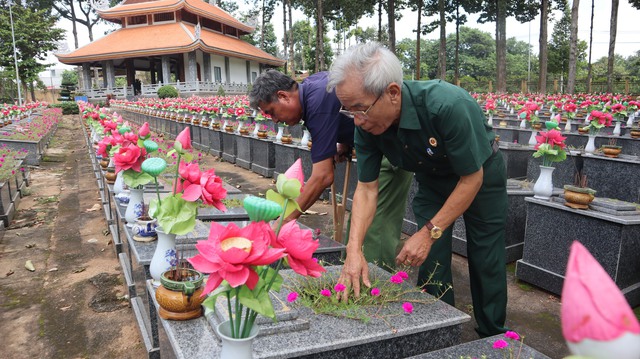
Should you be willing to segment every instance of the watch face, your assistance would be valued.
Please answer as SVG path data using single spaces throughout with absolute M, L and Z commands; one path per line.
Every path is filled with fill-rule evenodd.
M 437 239 L 441 237 L 442 233 L 442 230 L 439 228 L 438 227 L 434 227 L 431 231 L 431 236 L 433 239 Z

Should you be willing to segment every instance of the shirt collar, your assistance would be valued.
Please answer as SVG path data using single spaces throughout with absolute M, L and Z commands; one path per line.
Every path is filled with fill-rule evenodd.
M 304 118 L 305 108 L 305 103 L 303 95 L 303 89 L 304 85 L 303 83 L 299 83 L 298 86 L 299 97 L 300 105 L 302 109 L 303 116 Z
M 417 112 L 417 107 L 414 103 L 414 97 L 411 92 L 405 81 L 403 82 L 402 91 L 402 99 L 400 119 L 399 128 L 413 130 L 417 130 L 421 129 L 419 118 Z M 422 95 L 418 95 L 415 99 L 418 103 L 421 109 L 424 110 L 424 100 Z

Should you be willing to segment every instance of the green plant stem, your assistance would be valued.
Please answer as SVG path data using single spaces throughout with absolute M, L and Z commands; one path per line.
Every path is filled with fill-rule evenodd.
M 284 222 L 284 218 L 288 204 L 289 199 L 285 197 L 282 215 L 281 214 L 280 219 L 276 232 L 275 233 L 277 239 L 279 234 Z
M 155 175 L 154 180 L 156 187 L 156 192 L 158 200 L 158 207 L 162 206 L 161 205 L 161 200 L 159 194 L 159 184 L 157 179 L 157 175 L 156 177 Z
M 228 312 L 230 316 L 229 319 L 232 336 L 235 331 L 234 328 L 234 322 L 232 316 L 231 318 L 232 311 L 231 304 L 230 299 L 231 301 L 230 295 L 230 291 L 228 291 L 226 292 L 228 308 Z
M 240 289 L 241 288 L 237 287 L 235 288 L 236 294 L 235 309 L 236 331 L 234 334 L 234 338 L 239 338 L 241 322 L 242 318 L 242 307 L 239 300 L 239 293 Z
M 175 177 L 173 187 L 173 194 L 175 195 L 177 191 L 177 184 L 179 180 L 179 167 L 181 158 L 181 154 L 182 153 L 178 152 L 177 164 L 175 173 Z

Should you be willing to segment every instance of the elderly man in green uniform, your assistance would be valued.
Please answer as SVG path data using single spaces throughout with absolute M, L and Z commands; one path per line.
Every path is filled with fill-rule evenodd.
M 452 224 L 460 215 L 464 215 L 473 306 L 479 336 L 489 336 L 504 332 L 507 299 L 504 238 L 507 208 L 506 170 L 493 133 L 476 101 L 464 90 L 440 80 L 424 81 L 404 81 L 401 63 L 389 50 L 374 42 L 356 46 L 335 60 L 331 68 L 328 89 L 334 89 L 345 111 L 354 112 L 356 129 L 354 141 L 358 159 L 358 181 L 352 208 L 351 230 L 346 259 L 339 282 L 353 289 L 355 296 L 359 296 L 361 279 L 365 286 L 370 286 L 367 267 L 361 250 L 366 230 L 371 224 L 375 210 L 380 162 L 384 155 L 394 165 L 415 173 L 419 189 L 412 202 L 419 231 L 407 239 L 395 262 L 420 267 L 418 285 L 424 285 L 433 272 L 432 282 L 452 283 L 451 262 Z M 451 289 L 441 298 L 453 306 L 454 298 Z M 428 285 L 426 290 L 435 295 L 439 295 L 440 287 Z M 348 290 L 341 298 L 348 301 Z

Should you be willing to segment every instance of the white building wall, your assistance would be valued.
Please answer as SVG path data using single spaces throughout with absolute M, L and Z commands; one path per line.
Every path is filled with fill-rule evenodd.
M 215 71 L 215 67 L 219 67 L 220 69 L 220 82 L 225 82 L 225 64 L 224 57 L 219 55 L 216 55 L 212 54 L 211 57 L 211 68 L 212 78 L 213 82 L 219 82 L 216 78 Z
M 229 58 L 230 74 L 230 82 L 238 84 L 247 84 L 246 67 L 246 60 L 242 59 L 234 58 Z

